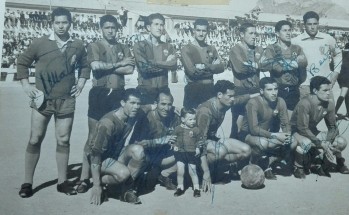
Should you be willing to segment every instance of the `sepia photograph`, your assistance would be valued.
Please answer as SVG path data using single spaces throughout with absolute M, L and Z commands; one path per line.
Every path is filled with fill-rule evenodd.
M 349 3 L 345 0 L 83 0 L 4 0 L 0 5 L 0 44 L 2 49 L 0 75 L 0 165 L 2 172 L 0 179 L 0 213 L 6 215 L 118 214 L 122 215 L 233 214 L 245 215 L 264 214 L 348 215 L 349 207 L 349 128 Z

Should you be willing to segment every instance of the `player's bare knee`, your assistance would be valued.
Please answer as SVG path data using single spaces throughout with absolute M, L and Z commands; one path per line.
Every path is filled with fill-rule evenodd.
M 31 134 L 28 144 L 35 145 L 41 145 L 42 142 L 44 138 L 44 135 L 35 135 Z
M 134 145 L 130 145 L 129 149 L 131 153 L 132 159 L 137 160 L 144 160 L 145 158 L 144 150 L 142 146 L 140 145 L 132 144 Z
M 335 140 L 335 144 L 334 142 L 336 149 L 339 149 L 337 150 L 342 151 L 346 148 L 347 144 L 347 140 L 343 137 L 342 136 L 338 136 Z
M 252 150 L 250 146 L 246 144 L 242 146 L 241 149 L 241 158 L 246 158 L 250 156 L 252 152 Z
M 223 160 L 225 157 L 227 153 L 227 151 L 222 148 L 220 148 L 216 150 L 214 154 L 215 154 L 216 161 L 217 160 Z
M 118 171 L 114 173 L 114 177 L 116 177 L 119 182 L 122 182 L 127 180 L 130 176 L 131 175 L 129 170 L 126 168 L 121 168 L 117 170 Z
M 275 144 L 272 143 L 270 139 L 264 138 L 258 138 L 258 140 L 255 140 L 254 145 L 254 146 L 258 147 L 261 151 L 263 151 L 269 148 L 275 148 Z
M 70 145 L 69 140 L 69 135 L 65 135 L 59 136 L 58 135 L 56 136 L 57 140 L 57 150 L 60 151 L 60 150 L 65 151 L 69 150 Z

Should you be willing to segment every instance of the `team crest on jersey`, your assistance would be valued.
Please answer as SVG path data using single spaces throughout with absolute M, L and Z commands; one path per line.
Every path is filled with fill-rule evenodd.
M 214 57 L 213 52 L 209 51 L 208 50 L 208 54 L 210 58 L 213 58 Z
M 124 57 L 124 54 L 122 52 L 118 52 L 118 57 L 121 61 Z
M 297 58 L 297 53 L 295 52 L 293 52 L 292 55 L 293 58 Z
M 167 56 L 169 55 L 169 51 L 166 49 L 164 49 L 163 52 L 164 56 L 168 57 Z
M 193 131 L 190 131 L 189 133 L 189 137 L 193 137 L 194 133 L 193 135 Z

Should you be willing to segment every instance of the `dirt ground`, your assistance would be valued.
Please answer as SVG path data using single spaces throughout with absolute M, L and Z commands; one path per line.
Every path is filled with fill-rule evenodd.
M 34 181 L 35 195 L 25 200 L 19 197 L 18 192 L 23 181 L 24 173 L 24 154 L 29 136 L 30 126 L 30 115 L 29 100 L 25 95 L 19 83 L 8 83 L 0 82 L 0 167 L 2 171 L 0 178 L 0 214 L 7 215 L 19 215 L 26 214 L 30 215 L 93 214 L 108 214 L 129 215 L 142 214 L 146 215 L 209 214 L 316 214 L 348 214 L 349 208 L 349 175 L 342 175 L 338 173 L 332 173 L 332 178 L 322 177 L 312 174 L 304 180 L 297 179 L 292 176 L 278 176 L 277 181 L 265 181 L 265 188 L 258 190 L 248 190 L 241 188 L 241 181 L 235 181 L 225 184 L 215 184 L 212 193 L 203 194 L 200 198 L 194 198 L 192 190 L 188 189 L 182 197 L 174 197 L 172 192 L 158 185 L 154 191 L 141 197 L 142 205 L 131 205 L 112 198 L 100 206 L 89 205 L 90 192 L 74 196 L 67 196 L 56 191 L 57 173 L 55 158 L 54 122 L 51 120 L 41 151 L 41 157 L 36 170 Z M 83 92 L 77 100 L 76 112 L 71 139 L 70 163 L 69 179 L 74 180 L 79 176 L 81 164 L 83 147 L 87 136 L 87 96 L 92 83 L 88 82 Z M 175 106 L 181 106 L 183 95 L 183 78 L 179 73 L 179 82 L 170 86 L 175 98 Z M 229 135 L 231 120 L 229 110 L 219 135 Z M 349 137 L 348 122 L 341 121 L 339 127 L 344 136 Z M 135 76 L 127 77 L 129 86 L 135 86 L 136 81 Z M 215 78 L 222 78 L 231 77 L 230 73 L 226 72 Z M 345 149 L 343 156 L 349 159 L 349 149 Z M 338 86 L 335 87 L 335 98 L 339 97 Z M 326 128 L 323 124 L 319 128 Z M 341 110 L 344 112 L 344 104 Z

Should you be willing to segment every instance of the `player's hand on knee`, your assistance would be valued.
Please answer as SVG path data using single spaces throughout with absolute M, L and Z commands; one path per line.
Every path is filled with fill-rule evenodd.
M 102 192 L 103 191 L 101 186 L 97 185 L 94 185 L 92 188 L 91 192 L 90 203 L 95 205 L 99 205 L 103 202 L 101 202 Z
M 329 148 L 335 156 L 337 154 L 340 153 L 342 152 L 333 145 L 331 144 L 330 143 Z
M 287 141 L 290 137 L 291 136 L 287 133 L 280 132 L 278 133 L 272 133 L 271 137 L 274 139 L 275 139 L 279 140 L 278 144 L 279 142 L 282 146 L 286 140 Z
M 328 148 L 328 149 L 324 151 L 325 156 L 326 156 L 329 161 L 334 161 L 335 157 L 334 153 Z
M 290 133 L 285 133 L 286 135 L 286 140 L 284 141 L 284 145 L 290 145 L 292 142 L 292 137 Z
M 331 149 L 331 148 L 330 144 L 331 145 L 329 141 L 322 141 L 321 143 L 321 147 L 322 147 L 324 151 L 324 155 L 326 156 L 328 160 L 333 161 L 335 157 Z

